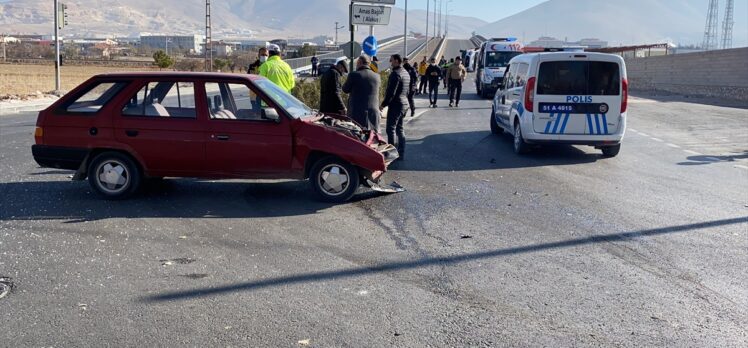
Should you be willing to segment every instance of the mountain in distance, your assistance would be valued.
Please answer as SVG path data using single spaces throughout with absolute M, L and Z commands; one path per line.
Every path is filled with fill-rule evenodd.
M 336 22 L 345 27 L 339 31 L 339 41 L 345 41 L 348 36 L 348 0 L 318 0 L 310 1 L 288 0 L 223 0 L 212 2 L 211 11 L 213 36 L 218 39 L 232 37 L 267 39 L 280 38 L 310 38 L 320 35 L 334 36 Z M 198 1 L 164 0 L 159 1 L 139 0 L 63 0 L 68 6 L 68 25 L 63 31 L 64 35 L 95 37 L 106 36 L 124 36 L 135 37 L 142 33 L 180 34 L 184 35 L 203 34 L 205 27 L 205 2 Z M 49 0 L 0 0 L 0 34 L 51 34 L 53 30 L 53 2 Z M 477 18 L 450 16 L 450 36 L 467 38 L 477 28 L 488 23 Z M 390 26 L 376 26 L 374 30 L 376 36 L 382 38 L 403 34 L 404 10 L 393 7 Z M 426 12 L 421 10 L 409 11 L 408 20 L 408 30 L 423 33 L 426 27 Z M 368 33 L 368 27 L 358 27 L 357 40 Z
M 605 0 L 550 0 L 527 10 L 477 29 L 478 33 L 488 37 L 516 37 L 528 43 L 542 36 L 547 36 L 574 41 L 585 38 L 597 38 L 608 42 L 611 46 L 648 44 L 668 42 L 699 45 L 702 41 L 708 5 L 708 0 Z M 748 46 L 748 9 L 744 0 L 735 1 L 735 21 L 733 41 L 733 47 Z M 720 2 L 719 32 L 721 37 L 724 2 Z

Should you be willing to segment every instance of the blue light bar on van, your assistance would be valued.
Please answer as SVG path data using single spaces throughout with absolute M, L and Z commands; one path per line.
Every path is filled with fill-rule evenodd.
M 489 41 L 498 41 L 513 42 L 517 41 L 517 38 L 511 37 L 507 38 L 493 38 Z

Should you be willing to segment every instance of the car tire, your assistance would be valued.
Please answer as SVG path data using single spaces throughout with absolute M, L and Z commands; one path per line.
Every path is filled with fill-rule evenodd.
M 499 126 L 498 125 L 496 121 L 496 114 L 492 107 L 492 110 L 490 122 L 490 127 L 492 134 L 497 135 L 499 135 L 503 133 L 503 129 Z
M 336 157 L 330 156 L 321 159 L 314 164 L 310 172 L 309 180 L 313 190 L 320 200 L 332 203 L 342 203 L 348 201 L 355 193 L 359 186 L 360 180 L 360 176 L 358 168 L 343 160 Z
M 609 158 L 616 157 L 619 153 L 621 148 L 621 144 L 616 144 L 618 145 L 602 147 L 601 149 L 604 157 Z
M 526 143 L 522 135 L 521 127 L 520 122 L 515 122 L 514 133 L 514 138 L 513 142 L 514 152 L 517 154 L 524 154 L 530 151 L 530 145 Z
M 142 179 L 142 174 L 140 169 L 134 160 L 130 156 L 117 152 L 105 152 L 96 156 L 90 164 L 88 168 L 88 181 L 93 190 L 105 199 L 114 200 L 118 200 L 125 199 L 133 195 L 140 187 Z

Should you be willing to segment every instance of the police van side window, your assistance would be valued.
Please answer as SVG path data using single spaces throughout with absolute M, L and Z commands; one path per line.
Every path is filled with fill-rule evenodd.
M 515 76 L 516 83 L 515 87 L 523 87 L 526 85 L 527 77 L 529 70 L 529 64 L 525 63 L 520 63 L 517 69 L 516 78 Z
M 505 76 L 505 80 L 506 88 L 509 89 L 517 87 L 516 80 L 517 72 L 519 65 L 520 64 L 514 64 L 509 67 L 508 71 Z
M 610 62 L 558 61 L 556 62 L 545 62 L 540 65 L 538 77 L 538 94 L 545 95 L 620 95 L 620 66 L 616 63 Z

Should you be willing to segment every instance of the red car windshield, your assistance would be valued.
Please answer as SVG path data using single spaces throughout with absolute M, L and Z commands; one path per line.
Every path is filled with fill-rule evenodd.
M 289 94 L 272 82 L 265 79 L 255 80 L 254 83 L 276 103 L 285 109 L 292 117 L 297 119 L 309 116 L 314 116 L 318 112 L 310 108 L 293 96 Z

